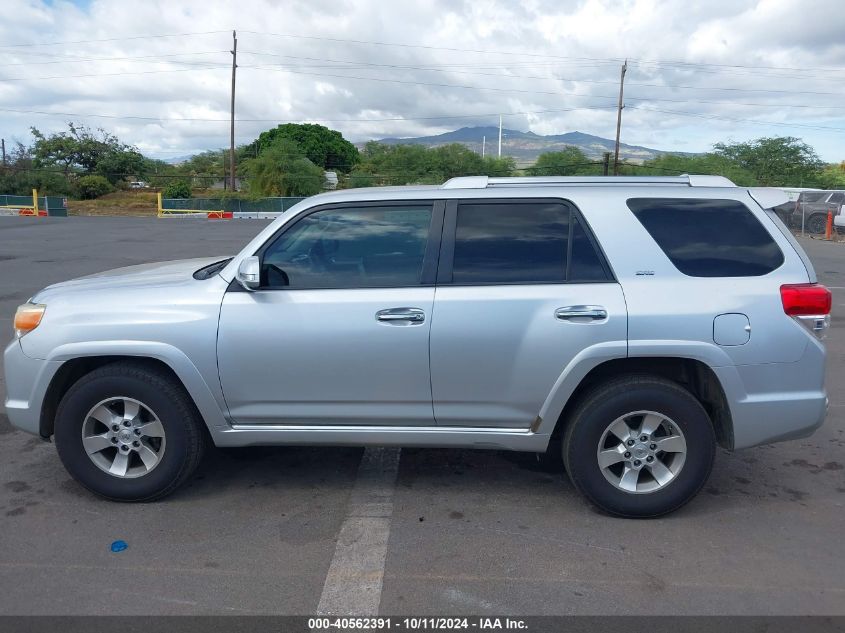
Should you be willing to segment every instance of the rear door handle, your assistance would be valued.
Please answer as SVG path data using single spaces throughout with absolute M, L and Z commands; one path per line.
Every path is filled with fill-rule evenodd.
M 560 320 L 571 321 L 575 320 L 592 321 L 603 320 L 607 319 L 608 314 L 605 308 L 601 306 L 585 305 L 578 305 L 576 306 L 570 306 L 559 308 L 555 311 L 555 318 Z
M 402 324 L 422 324 L 425 320 L 425 315 L 423 310 L 416 308 L 393 308 L 380 310 L 376 314 L 376 320 L 380 322 Z

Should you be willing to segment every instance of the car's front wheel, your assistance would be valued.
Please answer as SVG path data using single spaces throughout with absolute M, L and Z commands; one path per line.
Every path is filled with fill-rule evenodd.
M 55 423 L 55 441 L 60 458 L 71 475 L 90 491 L 110 499 L 124 501 L 151 501 L 169 494 L 190 477 L 201 459 L 205 444 L 205 431 L 193 404 L 183 388 L 164 372 L 146 365 L 130 362 L 117 362 L 99 368 L 84 376 L 71 387 L 60 402 Z
M 576 488 L 596 506 L 611 514 L 627 517 L 655 517 L 671 512 L 688 502 L 704 485 L 710 473 L 715 453 L 715 435 L 709 416 L 695 397 L 677 383 L 653 376 L 627 376 L 604 384 L 591 391 L 582 399 L 571 417 L 564 436 L 563 456 L 567 471 Z

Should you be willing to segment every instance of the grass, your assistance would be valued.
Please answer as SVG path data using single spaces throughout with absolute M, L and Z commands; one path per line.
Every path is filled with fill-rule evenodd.
M 157 214 L 156 192 L 147 190 L 125 190 L 109 194 L 93 200 L 68 200 L 68 214 L 72 216 L 124 216 L 151 217 Z

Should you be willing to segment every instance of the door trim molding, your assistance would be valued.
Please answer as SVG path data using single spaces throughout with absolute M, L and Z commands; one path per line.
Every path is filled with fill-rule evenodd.
M 275 425 L 233 424 L 228 428 L 211 431 L 216 446 L 285 445 L 363 446 L 397 446 L 465 448 L 538 452 L 545 452 L 549 441 L 549 434 L 535 432 L 530 429 L 471 427 L 342 425 Z

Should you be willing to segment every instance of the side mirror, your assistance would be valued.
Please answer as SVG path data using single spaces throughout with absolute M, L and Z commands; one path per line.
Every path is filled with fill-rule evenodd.
M 257 290 L 260 286 L 260 259 L 256 256 L 250 256 L 242 259 L 237 269 L 236 279 L 241 286 L 246 290 L 251 292 Z

